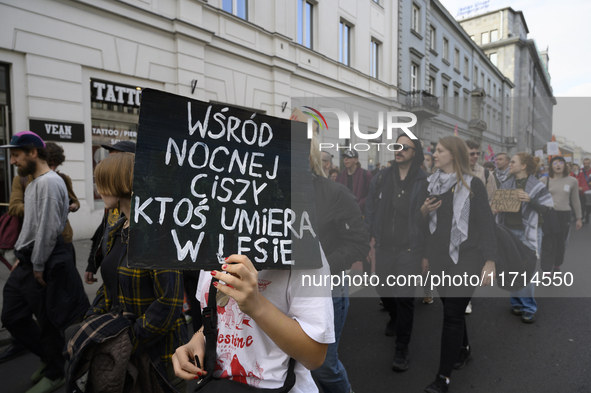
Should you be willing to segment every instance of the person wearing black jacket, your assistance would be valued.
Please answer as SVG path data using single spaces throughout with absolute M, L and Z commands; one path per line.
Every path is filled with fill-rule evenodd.
M 320 243 L 328 261 L 332 275 L 340 275 L 344 271 L 350 269 L 355 262 L 364 259 L 370 252 L 369 237 L 363 222 L 363 217 L 355 196 L 343 185 L 325 177 L 321 167 L 319 157 L 311 154 L 311 166 L 313 170 L 313 181 L 318 232 Z M 335 335 L 335 342 L 329 345 L 324 363 L 321 367 L 311 373 L 325 393 L 349 393 L 351 388 L 345 368 L 338 358 L 338 343 L 345 321 L 349 305 L 349 295 L 348 282 L 338 286 L 333 287 L 332 296 L 334 311 Z M 313 141 L 313 150 L 315 145 Z
M 472 285 L 452 285 L 453 277 L 466 275 L 482 278 L 482 285 L 489 285 L 495 274 L 495 263 L 498 259 L 498 254 L 493 215 L 488 202 L 488 193 L 482 181 L 470 170 L 467 144 L 458 137 L 451 136 L 440 139 L 434 154 L 436 172 L 430 177 L 428 186 L 421 197 L 425 201 L 421 209 L 421 219 L 424 232 L 428 234 L 427 242 L 428 246 L 426 257 L 430 270 L 431 277 L 437 276 L 441 279 L 444 273 L 452 278 L 452 282 L 447 281 L 437 288 L 444 307 L 444 314 L 439 371 L 434 382 L 424 390 L 429 393 L 447 392 L 452 369 L 462 369 L 471 355 L 465 321 L 465 310 L 475 289 Z
M 401 134 L 396 141 L 402 145 L 402 150 L 396 152 L 395 159 L 391 166 L 381 171 L 372 181 L 366 203 L 365 223 L 370 233 L 375 239 L 376 259 L 376 272 L 380 278 L 380 282 L 385 283 L 389 275 L 418 276 L 425 249 L 425 241 L 423 233 L 417 224 L 421 206 L 419 195 L 426 186 L 428 175 L 420 168 L 425 158 L 420 141 L 411 139 Z M 415 285 L 403 286 L 379 286 L 378 290 L 384 306 L 391 316 L 386 329 L 386 335 L 390 336 L 396 334 L 396 346 L 394 360 L 392 364 L 393 371 L 406 371 L 409 367 L 408 345 L 410 341 L 414 316 L 414 299 Z

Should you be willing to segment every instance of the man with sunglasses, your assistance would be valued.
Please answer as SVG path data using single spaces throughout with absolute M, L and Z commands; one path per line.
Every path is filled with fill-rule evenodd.
M 471 168 L 475 174 L 475 176 L 479 177 L 486 186 L 487 191 L 489 199 L 489 202 L 491 202 L 495 191 L 497 188 L 496 182 L 494 177 L 488 169 L 486 169 L 480 165 L 478 163 L 481 153 L 480 149 L 481 145 L 477 142 L 469 139 L 466 143 L 468 147 L 469 152 L 470 164 Z
M 419 140 L 412 140 L 403 134 L 398 137 L 396 154 L 391 166 L 379 172 L 372 181 L 366 203 L 365 221 L 369 232 L 375 239 L 376 261 L 376 273 L 384 285 L 376 288 L 384 306 L 391 316 L 385 330 L 387 336 L 396 336 L 395 354 L 392 366 L 392 371 L 403 372 L 409 368 L 409 352 L 408 348 L 412 331 L 414 316 L 414 295 L 416 287 L 409 276 L 421 277 L 421 263 L 426 248 L 425 239 L 421 230 L 417 224 L 419 220 L 415 219 L 420 213 L 421 203 L 427 196 L 422 194 L 427 187 L 426 182 L 428 175 L 421 169 L 424 159 L 422 147 Z M 408 285 L 399 287 L 400 281 L 394 286 L 388 286 L 388 277 L 398 277 L 405 276 Z

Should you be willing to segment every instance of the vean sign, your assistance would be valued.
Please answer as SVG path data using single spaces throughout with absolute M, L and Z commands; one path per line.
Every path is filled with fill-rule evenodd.
M 45 141 L 65 142 L 82 143 L 84 142 L 84 124 L 59 122 L 50 120 L 42 120 L 30 119 L 30 130 L 36 133 Z

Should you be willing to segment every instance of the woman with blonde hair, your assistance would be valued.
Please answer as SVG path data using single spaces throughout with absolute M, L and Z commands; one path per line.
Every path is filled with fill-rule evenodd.
M 482 285 L 489 285 L 491 280 L 495 275 L 495 262 L 498 258 L 493 215 L 489 205 L 487 191 L 482 181 L 471 172 L 467 144 L 461 139 L 454 136 L 441 138 L 433 155 L 436 171 L 428 179 L 428 186 L 425 194 L 429 195 L 422 207 L 423 227 L 428 238 L 425 264 L 430 270 L 432 276 L 441 276 L 442 272 L 450 276 L 476 276 L 483 277 Z M 444 314 L 439 371 L 434 382 L 424 390 L 430 393 L 447 392 L 452 370 L 463 368 L 471 355 L 465 321 L 465 310 L 476 287 L 469 285 L 455 286 L 445 282 L 437 288 L 444 307 Z
M 536 178 L 540 161 L 538 157 L 532 157 L 529 153 L 521 152 L 513 156 L 509 165 L 509 178 L 501 185 L 501 189 L 519 189 L 518 198 L 522 202 L 520 211 L 513 213 L 498 213 L 497 222 L 503 224 L 518 236 L 523 243 L 539 255 L 542 247 L 542 215 L 554 206 L 553 198 L 544 184 Z M 534 298 L 535 284 L 530 282 L 526 287 L 516 292 L 511 292 L 511 312 L 515 315 L 519 315 L 524 323 L 535 323 L 535 313 L 537 309 L 537 304 Z

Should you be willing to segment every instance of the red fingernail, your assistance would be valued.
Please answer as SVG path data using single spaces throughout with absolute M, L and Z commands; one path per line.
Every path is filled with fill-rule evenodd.
M 200 372 L 198 372 L 197 375 L 200 376 L 203 374 Z
M 215 288 L 216 287 L 218 286 L 218 282 L 214 282 L 213 284 Z
M 217 274 L 215 271 L 211 271 L 211 275 L 214 276 Z
M 194 379 L 195 380 L 199 379 L 199 376 L 195 376 Z
M 227 268 L 227 265 L 223 265 L 222 268 L 224 270 L 228 269 Z
M 226 257 L 225 260 L 226 260 L 230 257 Z

